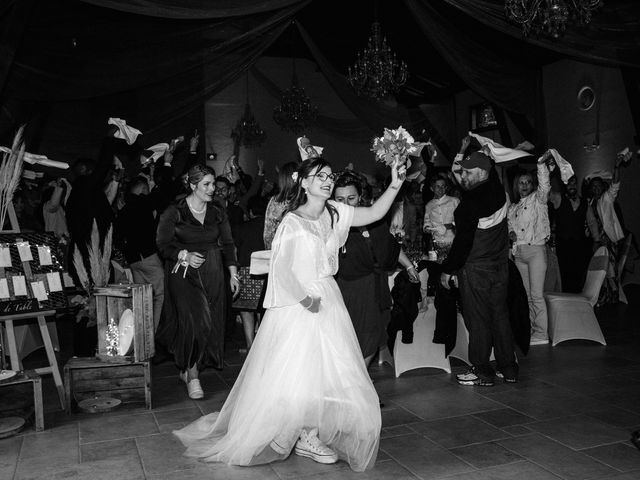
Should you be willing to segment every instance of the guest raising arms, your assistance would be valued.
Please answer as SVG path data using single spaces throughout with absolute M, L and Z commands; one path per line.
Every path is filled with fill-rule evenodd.
M 330 200 L 333 188 L 333 175 L 330 164 L 321 157 L 304 161 L 293 175 L 295 182 L 295 195 L 275 235 L 265 300 L 266 314 L 242 369 L 221 411 L 207 415 L 179 431 L 174 432 L 188 448 L 186 454 L 210 462 L 223 462 L 233 465 L 253 465 L 285 459 L 292 451 L 321 463 L 335 463 L 339 458 L 347 460 L 353 470 L 362 471 L 374 465 L 378 448 L 381 422 L 378 397 L 367 372 L 353 327 L 334 277 L 338 269 L 339 250 L 346 240 L 351 227 L 368 225 L 381 219 L 389 209 L 404 179 L 405 168 L 393 164 L 391 185 L 372 207 L 356 208 Z
M 187 187 L 190 194 L 167 208 L 160 218 L 156 240 L 159 252 L 165 261 L 166 269 L 166 284 L 163 314 L 158 331 L 159 342 L 163 343 L 174 356 L 181 378 L 187 385 L 190 398 L 199 400 L 204 395 L 199 379 L 199 372 L 208 365 L 221 370 L 223 363 L 224 329 L 226 309 L 225 279 L 223 264 L 229 269 L 231 290 L 235 295 L 239 290 L 235 251 L 230 228 L 224 207 L 212 199 L 215 188 L 215 173 L 211 168 L 201 165 L 194 165 L 187 173 Z

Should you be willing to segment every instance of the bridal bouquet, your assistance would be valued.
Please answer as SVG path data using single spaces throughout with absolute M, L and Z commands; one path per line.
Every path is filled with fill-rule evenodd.
M 400 125 L 396 130 L 384 128 L 384 136 L 375 138 L 371 149 L 375 154 L 377 160 L 383 162 L 390 167 L 396 159 L 402 164 L 407 162 L 407 156 L 419 156 L 423 148 L 428 143 L 419 142 L 415 142 L 413 137 Z M 407 168 L 411 165 L 409 161 Z

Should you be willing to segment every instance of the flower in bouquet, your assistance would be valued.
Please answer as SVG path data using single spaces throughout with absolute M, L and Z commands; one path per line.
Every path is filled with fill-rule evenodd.
M 419 156 L 423 148 L 428 143 L 424 142 L 416 142 L 412 136 L 401 126 L 394 130 L 385 128 L 383 136 L 375 138 L 371 150 L 375 153 L 377 160 L 385 163 L 386 165 L 391 166 L 396 160 L 402 164 L 407 163 L 407 169 L 410 165 L 407 156 Z

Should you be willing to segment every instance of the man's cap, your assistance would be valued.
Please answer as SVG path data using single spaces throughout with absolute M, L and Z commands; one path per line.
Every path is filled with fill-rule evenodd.
M 491 159 L 485 154 L 479 151 L 472 153 L 464 158 L 459 164 L 462 168 L 467 169 L 480 168 L 483 170 L 488 171 L 491 169 L 492 165 Z

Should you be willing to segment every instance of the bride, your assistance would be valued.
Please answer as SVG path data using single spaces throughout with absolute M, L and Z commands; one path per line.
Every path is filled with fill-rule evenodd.
M 209 462 L 222 462 L 232 465 L 257 465 L 287 458 L 291 451 L 321 463 L 334 463 L 339 459 L 346 460 L 354 471 L 362 471 L 374 465 L 378 449 L 381 421 L 378 397 L 367 372 L 352 324 L 333 275 L 338 271 L 338 250 L 346 241 L 350 227 L 368 225 L 382 218 L 390 207 L 404 179 L 406 167 L 393 164 L 391 184 L 374 205 L 364 208 L 356 208 L 330 200 L 334 179 L 330 164 L 321 157 L 303 161 L 293 174 L 295 195 L 275 235 L 264 305 L 267 311 L 241 371 L 221 411 L 204 416 L 174 434 L 188 447 L 185 454 Z

